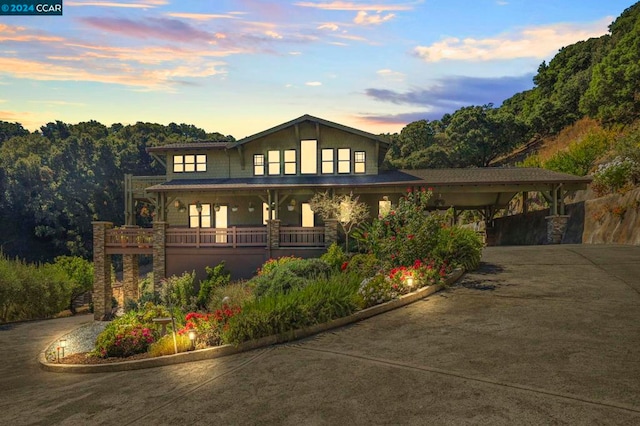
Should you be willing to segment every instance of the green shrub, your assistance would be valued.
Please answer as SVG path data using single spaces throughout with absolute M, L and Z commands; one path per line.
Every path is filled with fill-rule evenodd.
M 95 349 L 92 354 L 103 358 L 110 357 L 125 357 L 146 352 L 151 344 L 156 341 L 159 337 L 161 326 L 153 322 L 153 318 L 166 317 L 170 315 L 166 308 L 148 302 L 141 311 L 131 311 L 116 319 L 109 323 L 105 329 L 97 336 Z
M 344 267 L 345 272 L 352 272 L 358 274 L 361 278 L 371 277 L 380 271 L 382 265 L 378 258 L 372 254 L 356 254 L 351 257 Z
M 364 308 L 383 303 L 396 298 L 403 292 L 402 289 L 387 276 L 382 274 L 378 274 L 369 278 L 365 278 L 360 284 L 358 290 L 358 295 L 360 296 L 362 305 Z
M 359 299 L 356 294 L 360 278 L 354 274 L 341 274 L 319 279 L 302 288 L 292 290 L 287 293 L 273 293 L 244 304 L 240 313 L 229 320 L 228 327 L 223 333 L 223 340 L 228 343 L 238 343 L 271 335 L 285 333 L 295 329 L 327 321 L 355 312 L 359 307 Z
M 329 247 L 325 253 L 321 255 L 320 259 L 328 264 L 334 271 L 338 271 L 347 259 L 347 257 L 344 252 L 342 248 L 338 244 L 334 242 Z
M 479 266 L 482 254 L 483 243 L 477 233 L 471 229 L 454 226 L 439 229 L 438 243 L 432 254 L 432 258 L 438 262 L 445 264 L 451 268 L 460 266 L 469 271 L 474 270 Z
M 173 333 L 169 333 L 160 338 L 149 346 L 148 351 L 151 357 L 155 357 L 175 354 L 175 349 L 173 337 Z M 176 334 L 176 343 L 178 352 L 185 352 L 191 349 L 191 341 L 187 335 L 182 335 Z
M 596 170 L 593 176 L 594 178 L 592 187 L 597 194 L 602 195 L 632 188 L 636 183 L 640 181 L 640 164 L 628 157 L 616 157 L 614 160 L 600 165 Z
M 54 259 L 54 266 L 60 270 L 66 277 L 69 283 L 69 297 L 68 306 L 72 314 L 76 313 L 73 304 L 73 300 L 84 293 L 91 290 L 93 286 L 93 264 L 83 258 L 75 256 L 59 256 Z
M 206 267 L 207 277 L 206 279 L 200 282 L 200 287 L 197 298 L 197 304 L 199 308 L 204 308 L 207 304 L 213 290 L 219 287 L 227 285 L 230 281 L 232 275 L 225 268 L 225 262 L 223 261 L 214 267 Z
M 251 288 L 246 281 L 239 281 L 237 282 L 233 282 L 226 285 L 214 288 L 211 293 L 207 306 L 207 311 L 212 312 L 223 307 L 224 304 L 236 306 L 241 306 L 254 298 Z
M 308 283 L 317 278 L 322 277 L 327 277 L 331 270 L 330 265 L 320 259 L 312 259 L 288 258 L 289 260 L 268 268 L 268 272 L 263 272 L 250 280 L 249 284 L 253 289 L 255 296 L 259 297 L 270 294 L 281 293 L 286 293 L 292 290 L 305 287 Z
M 300 259 L 300 258 L 293 256 L 285 256 L 278 258 L 273 258 L 266 261 L 262 266 L 262 267 L 257 270 L 257 276 L 266 275 L 270 273 L 275 269 L 289 262 Z
M 611 145 L 613 140 L 611 133 L 603 130 L 596 130 L 589 133 L 580 141 L 575 142 L 570 145 L 567 151 L 562 151 L 557 153 L 544 163 L 544 168 L 560 172 L 581 176 L 587 175 L 595 165 L 596 161 L 606 153 Z
M 191 273 L 184 272 L 181 276 L 172 276 L 164 280 L 163 281 L 160 295 L 162 302 L 166 305 L 179 307 L 181 311 L 185 312 L 192 311 L 197 309 L 197 301 L 195 287 L 195 270 Z

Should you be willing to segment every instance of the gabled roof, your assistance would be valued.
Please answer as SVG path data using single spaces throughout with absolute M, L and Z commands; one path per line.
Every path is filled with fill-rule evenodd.
M 244 138 L 230 144 L 230 148 L 239 146 L 268 135 L 307 121 L 309 121 L 340 130 L 345 132 L 354 134 L 380 142 L 386 146 L 389 145 L 389 141 L 380 136 L 350 127 L 306 114 L 288 122 L 279 125 L 269 129 Z

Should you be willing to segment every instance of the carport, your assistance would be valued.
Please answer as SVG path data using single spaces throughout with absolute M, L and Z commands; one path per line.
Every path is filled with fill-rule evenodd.
M 565 213 L 565 201 L 567 196 L 574 191 L 586 189 L 592 179 L 588 177 L 581 177 L 538 168 L 519 168 L 512 167 L 508 168 L 433 169 L 405 170 L 402 172 L 416 177 L 433 190 L 434 196 L 432 200 L 433 208 L 444 208 L 453 207 L 455 212 L 467 210 L 475 210 L 480 212 L 485 220 L 487 232 L 487 242 L 491 245 L 493 221 L 497 212 L 507 207 L 509 203 L 520 192 L 523 197 L 522 212 L 527 213 L 529 196 L 533 193 L 539 193 L 549 204 L 549 214 L 547 218 L 547 243 L 559 243 L 565 231 L 568 217 Z

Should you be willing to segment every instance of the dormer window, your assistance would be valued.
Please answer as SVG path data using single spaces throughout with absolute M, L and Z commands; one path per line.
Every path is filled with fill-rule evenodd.
M 207 155 L 197 155 L 190 154 L 186 155 L 173 155 L 173 173 L 179 173 L 206 172 L 207 168 Z

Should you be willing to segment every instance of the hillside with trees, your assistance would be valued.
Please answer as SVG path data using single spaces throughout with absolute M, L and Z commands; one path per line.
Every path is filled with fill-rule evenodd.
M 0 246 L 6 255 L 34 261 L 48 261 L 59 255 L 72 255 L 86 257 L 91 255 L 92 230 L 91 221 L 100 219 L 120 223 L 124 222 L 123 174 L 150 175 L 165 174 L 163 170 L 146 151 L 148 147 L 188 141 L 219 140 L 232 141 L 233 137 L 215 133 L 210 134 L 192 125 L 171 123 L 167 126 L 142 122 L 126 126 L 115 124 L 109 127 L 93 120 L 73 125 L 58 121 L 41 127 L 39 131 L 29 132 L 17 123 L 0 122 L 0 221 L 3 225 L 3 231 L 0 235 Z M 138 206 L 138 213 L 144 216 L 148 214 L 148 210 Z
M 625 130 L 640 118 L 640 3 L 636 3 L 624 11 L 609 27 L 609 34 L 579 42 L 561 49 L 549 63 L 543 61 L 533 79 L 534 89 L 519 93 L 504 101 L 500 107 L 489 105 L 463 107 L 452 114 L 446 114 L 439 120 L 421 120 L 408 124 L 399 134 L 387 135 L 393 142 L 386 159 L 390 167 L 407 168 L 486 167 L 492 165 L 514 164 L 509 154 L 519 150 L 527 154 L 582 119 L 594 119 L 601 131 L 630 132 Z M 586 174 L 591 170 L 562 170 L 571 173 Z M 526 155 L 520 155 L 516 161 L 521 161 Z

